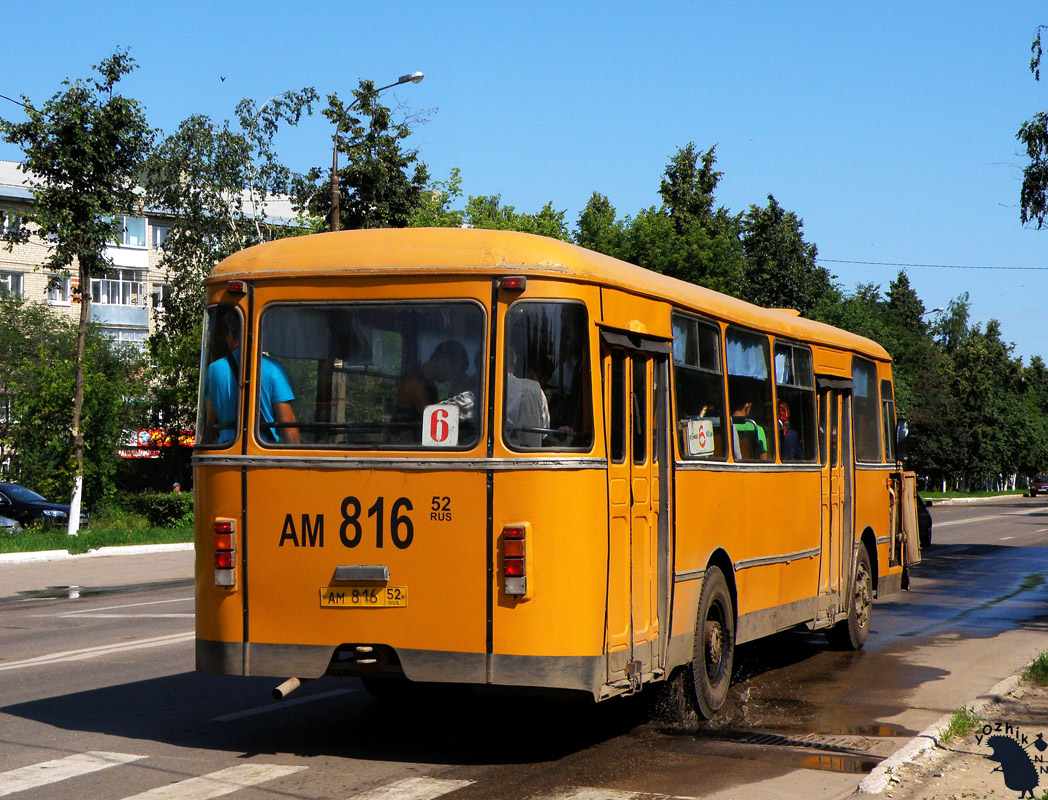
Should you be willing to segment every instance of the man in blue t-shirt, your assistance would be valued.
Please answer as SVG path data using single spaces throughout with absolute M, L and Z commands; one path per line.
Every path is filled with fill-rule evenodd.
M 227 355 L 211 363 L 207 368 L 204 394 L 206 402 L 208 441 L 226 444 L 236 439 L 240 362 L 240 321 L 237 313 L 232 311 L 219 318 L 219 325 L 229 351 Z M 300 440 L 298 427 L 285 427 L 297 421 L 290 403 L 295 397 L 283 365 L 267 356 L 262 357 L 259 397 L 260 435 L 263 441 L 273 443 L 279 442 L 297 444 Z M 272 423 L 282 423 L 284 427 L 274 427 Z

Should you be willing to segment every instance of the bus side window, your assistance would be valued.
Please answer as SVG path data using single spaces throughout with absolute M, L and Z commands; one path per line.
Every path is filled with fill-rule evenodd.
M 761 460 L 774 460 L 776 445 L 774 430 L 776 415 L 773 411 L 769 361 L 769 349 L 767 337 L 729 327 L 726 339 L 726 355 L 728 378 L 728 391 L 731 411 L 733 452 L 736 461 Z
M 626 392 L 625 369 L 625 353 L 619 349 L 611 352 L 611 370 L 610 381 L 611 403 L 610 455 L 613 463 L 621 463 L 625 460 L 626 446 Z
M 780 342 L 775 344 L 775 366 L 777 401 L 776 407 L 777 413 L 776 429 L 780 447 L 780 458 L 782 462 L 812 461 L 815 457 L 816 436 L 815 431 L 815 394 L 811 352 L 807 348 Z
M 719 327 L 688 315 L 674 313 L 672 317 L 674 401 L 679 451 L 684 458 L 691 459 L 697 458 L 710 459 L 725 457 L 727 439 L 721 340 Z

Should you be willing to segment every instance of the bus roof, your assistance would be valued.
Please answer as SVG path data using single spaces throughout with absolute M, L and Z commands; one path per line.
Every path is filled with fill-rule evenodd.
M 247 248 L 225 259 L 213 269 L 205 283 L 218 284 L 235 279 L 252 280 L 310 276 L 322 277 L 388 274 L 407 275 L 499 275 L 518 274 L 560 278 L 616 288 L 655 298 L 736 324 L 777 332 L 787 337 L 854 350 L 887 361 L 890 355 L 872 340 L 800 316 L 790 310 L 766 309 L 700 286 L 675 279 L 581 247 L 545 237 L 518 232 L 448 228 L 403 228 L 344 231 L 286 238 Z

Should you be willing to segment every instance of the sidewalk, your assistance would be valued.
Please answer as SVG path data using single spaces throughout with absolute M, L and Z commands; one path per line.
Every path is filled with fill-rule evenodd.
M 12 554 L 0 555 L 0 598 L 43 596 L 56 587 L 79 587 L 83 589 L 121 587 L 182 580 L 191 581 L 194 573 L 194 552 L 191 544 L 103 548 L 90 554 L 71 556 L 55 551 L 51 558 L 45 559 L 45 554 Z
M 1040 798 L 1048 794 L 1048 687 L 1031 684 L 1014 677 L 999 684 L 974 707 L 982 725 L 966 738 L 951 740 L 946 746 L 938 743 L 938 730 L 928 729 L 910 744 L 929 747 L 920 753 L 893 766 L 891 757 L 863 780 L 860 791 L 898 800 L 945 800 L 1020 797 Z

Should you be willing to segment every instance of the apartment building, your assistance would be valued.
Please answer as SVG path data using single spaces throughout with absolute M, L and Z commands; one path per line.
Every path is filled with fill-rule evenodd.
M 106 276 L 91 279 L 91 319 L 115 340 L 144 347 L 146 339 L 156 326 L 169 290 L 169 278 L 162 264 L 162 244 L 170 229 L 173 217 L 144 208 L 139 215 L 122 217 L 123 234 L 120 242 L 107 249 L 114 267 Z M 75 271 L 68 277 L 56 278 L 41 268 L 48 255 L 48 243 L 35 235 L 26 244 L 16 245 L 9 251 L 0 245 L 0 289 L 36 302 L 45 302 L 58 313 L 78 319 L 80 307 L 74 302 L 73 290 L 77 283 Z M 18 226 L 33 202 L 32 190 L 18 162 L 0 160 L 0 229 L 6 231 L 12 226 Z M 267 201 L 267 222 L 286 225 L 295 218 L 289 199 L 281 197 Z

